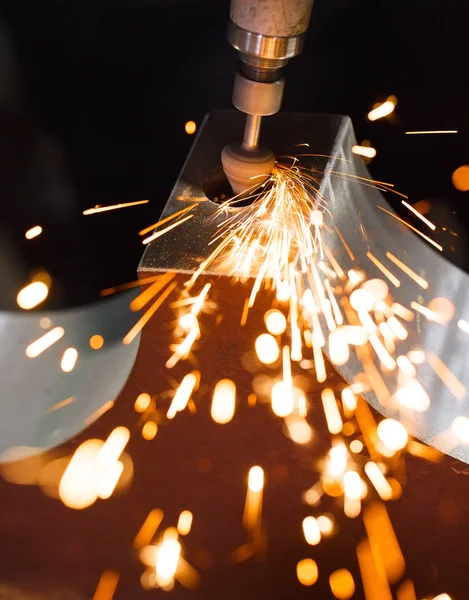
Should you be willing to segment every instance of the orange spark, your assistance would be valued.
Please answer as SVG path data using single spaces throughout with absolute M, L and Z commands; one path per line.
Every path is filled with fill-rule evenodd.
M 99 581 L 92 600 L 111 600 L 114 596 L 117 585 L 120 577 L 118 571 L 107 570 L 102 573 Z
M 399 279 L 392 274 L 369 250 L 366 255 L 391 282 L 396 287 L 400 287 L 400 283 Z
M 34 358 L 38 356 L 64 336 L 65 331 L 63 327 L 56 327 L 51 330 L 27 346 L 25 353 L 30 358 Z
M 434 231 L 437 227 L 412 206 L 408 203 L 403 200 L 400 202 L 421 220 L 431 229 Z
M 41 226 L 38 225 L 31 228 L 25 232 L 25 238 L 29 240 L 34 238 L 38 236 L 42 233 L 43 230 Z
M 43 281 L 34 281 L 20 290 L 17 295 L 17 303 L 19 307 L 25 310 L 29 310 L 37 306 L 47 298 L 49 290 L 48 286 Z
M 378 205 L 377 208 L 388 214 L 416 233 L 419 235 L 436 248 L 440 251 L 442 251 L 443 247 L 414 227 L 393 213 L 386 209 Z
M 165 228 L 142 240 L 142 244 L 147 244 L 164 235 L 164 234 L 192 218 L 195 215 L 189 215 L 184 218 L 179 220 Z
M 393 112 L 397 102 L 397 100 L 394 96 L 390 96 L 385 102 L 380 104 L 371 110 L 368 114 L 368 118 L 371 122 L 389 115 Z
M 420 286 L 424 289 L 428 289 L 429 284 L 426 280 L 421 277 L 411 269 L 406 264 L 401 261 L 390 252 L 386 252 L 386 256 L 393 262 L 405 273 L 411 278 Z
M 81 214 L 88 215 L 114 210 L 120 209 L 148 203 L 150 200 L 142 200 L 140 201 L 131 202 L 105 206 L 100 206 L 98 205 L 93 208 L 87 209 Z

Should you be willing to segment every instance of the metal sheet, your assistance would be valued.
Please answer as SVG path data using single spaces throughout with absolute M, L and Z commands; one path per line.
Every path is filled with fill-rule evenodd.
M 436 354 L 465 386 L 469 386 L 469 371 L 466 367 L 466 355 L 469 349 L 469 336 L 457 326 L 458 319 L 469 320 L 469 276 L 425 243 L 408 229 L 378 207 L 394 212 L 378 189 L 347 180 L 332 172 L 336 170 L 361 177 L 371 178 L 361 159 L 350 152 L 356 141 L 350 119 L 342 116 L 281 113 L 264 121 L 262 137 L 277 155 L 294 153 L 296 144 L 309 143 L 311 152 L 336 157 L 323 160 L 323 174 L 320 189 L 327 199 L 335 223 L 344 235 L 356 259 L 350 266 L 363 268 L 369 276 L 383 277 L 366 255 L 371 245 L 374 256 L 386 263 L 386 252 L 391 252 L 428 280 L 429 288 L 425 291 L 388 261 L 386 266 L 402 280 L 402 285 L 392 291 L 395 300 L 407 306 L 414 300 L 426 305 L 434 297 L 447 297 L 455 306 L 455 315 L 446 327 L 419 317 L 408 325 L 409 337 L 398 346 L 401 353 L 419 347 Z M 204 180 L 220 166 L 220 154 L 224 144 L 241 138 L 243 127 L 243 116 L 233 111 L 220 111 L 207 117 L 166 206 L 162 216 L 166 217 L 196 201 L 198 205 L 193 218 L 157 240 L 148 246 L 139 267 L 140 271 L 170 270 L 191 273 L 210 252 L 209 243 L 222 217 L 215 215 L 216 205 L 204 196 Z M 468 463 L 469 448 L 450 441 L 450 437 L 440 435 L 449 428 L 457 415 L 469 415 L 468 397 L 457 400 L 430 367 L 424 363 L 418 370 L 418 377 L 431 399 L 431 408 L 424 413 L 411 415 L 404 410 L 398 415 L 379 403 L 374 394 L 367 394 L 368 401 L 383 414 L 404 420 L 409 432 L 423 441 Z M 337 257 L 347 265 L 349 260 L 345 249 L 336 236 L 326 236 L 326 242 Z M 362 370 L 358 361 L 351 361 L 338 371 L 350 382 L 356 373 Z M 395 375 L 383 372 L 384 379 L 391 391 L 395 391 Z M 223 269 L 216 268 L 211 271 L 223 276 Z

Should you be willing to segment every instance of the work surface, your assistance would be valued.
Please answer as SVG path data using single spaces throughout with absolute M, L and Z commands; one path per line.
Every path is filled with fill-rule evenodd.
M 115 596 L 116 600 L 163 597 L 164 591 L 142 591 L 139 578 L 144 569 L 132 549 L 132 541 L 151 508 L 164 509 L 164 527 L 176 524 L 180 510 L 189 509 L 194 515 L 193 529 L 184 542 L 184 556 L 202 574 L 199 589 L 188 592 L 178 584 L 171 593 L 173 598 L 247 599 L 332 598 L 328 583 L 328 573 L 343 566 L 351 570 L 358 585 L 355 598 L 363 598 L 354 548 L 364 535 L 361 519 L 345 519 L 339 506 L 331 501 L 323 507 L 338 516 L 335 535 L 312 548 L 305 543 L 300 524 L 306 515 L 319 513 L 302 502 L 301 494 L 317 480 L 316 461 L 327 449 L 330 442 L 321 417 L 319 387 L 308 392 L 318 416 L 314 443 L 306 447 L 297 446 L 283 435 L 280 420 L 274 417 L 265 404 L 248 408 L 246 400 L 250 385 L 238 359 L 251 333 L 249 324 L 240 330 L 238 315 L 227 313 L 219 333 L 207 332 L 199 343 L 195 368 L 202 369 L 202 386 L 196 399 L 196 415 L 186 410 L 161 426 L 154 441 L 145 441 L 140 434 L 133 403 L 140 392 L 159 392 L 167 387 L 167 376 L 162 366 L 168 355 L 172 314 L 165 305 L 144 330 L 135 367 L 114 408 L 76 438 L 57 450 L 69 455 L 80 442 L 91 437 L 104 439 L 115 426 L 126 425 L 133 431 L 128 450 L 134 462 L 134 476 L 131 488 L 83 511 L 74 511 L 47 497 L 36 487 L 1 483 L 0 537 L 2 550 L 0 566 L 0 598 L 91 598 L 103 569 L 119 570 L 120 579 Z M 447 591 L 454 600 L 467 598 L 469 579 L 469 550 L 463 534 L 469 526 L 469 480 L 467 467 L 449 458 L 435 465 L 411 457 L 407 459 L 407 480 L 401 500 L 387 504 L 407 563 L 407 576 L 414 580 L 419 598 Z M 265 468 L 264 517 L 268 540 L 266 555 L 235 566 L 230 559 L 232 552 L 247 540 L 242 521 L 248 469 L 257 463 Z M 211 383 L 228 376 L 238 382 L 238 405 L 234 420 L 225 426 L 214 424 L 209 414 Z M 296 562 L 310 556 L 318 563 L 319 579 L 313 588 L 302 587 L 296 579 Z M 177 365 L 171 374 L 177 382 L 191 366 Z M 330 367 L 329 385 L 341 383 Z M 30 591 L 31 596 L 11 589 L 9 585 Z

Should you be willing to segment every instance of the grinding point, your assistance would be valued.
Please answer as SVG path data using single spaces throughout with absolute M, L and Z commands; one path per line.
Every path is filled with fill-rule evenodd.
M 247 149 L 238 144 L 229 144 L 223 148 L 221 159 L 224 170 L 235 195 L 242 193 L 253 187 L 258 185 L 270 177 L 275 161 L 275 157 L 271 150 L 265 147 L 261 147 L 256 149 Z

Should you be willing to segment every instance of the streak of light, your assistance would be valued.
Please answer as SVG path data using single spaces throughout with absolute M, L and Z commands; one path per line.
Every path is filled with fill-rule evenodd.
M 130 433 L 129 429 L 123 426 L 119 426 L 112 431 L 104 443 L 101 449 L 97 460 L 103 467 L 108 468 L 115 464 L 126 446 L 130 438 Z
M 101 441 L 93 439 L 85 441 L 76 450 L 62 476 L 59 485 L 59 496 L 62 501 L 67 507 L 79 510 L 86 508 L 95 502 L 98 497 L 98 487 L 102 474 L 102 470 L 99 466 L 97 459 L 100 451 L 103 445 Z
M 424 459 L 428 461 L 437 463 L 443 460 L 444 456 L 441 452 L 425 444 L 418 442 L 415 440 L 410 440 L 407 446 L 406 451 L 414 456 Z
M 20 290 L 17 295 L 17 305 L 24 310 L 29 310 L 37 306 L 47 298 L 49 290 L 48 286 L 43 281 L 34 281 Z
M 392 488 L 377 465 L 377 464 L 372 461 L 369 461 L 364 468 L 366 474 L 381 498 L 383 500 L 390 500 L 393 496 L 393 492 Z
M 379 359 L 386 369 L 390 370 L 394 370 L 396 367 L 396 362 L 389 353 L 376 334 L 371 334 L 369 337 L 369 342 Z
M 178 533 L 182 536 L 188 535 L 191 529 L 193 519 L 193 515 L 190 510 L 185 510 L 180 513 L 177 525 L 177 529 Z
M 401 261 L 390 252 L 386 252 L 387 258 L 393 262 L 405 273 L 412 279 L 421 287 L 424 289 L 428 289 L 429 284 L 426 280 L 421 277 L 414 271 L 404 263 Z
M 155 223 L 138 232 L 140 236 L 144 235 L 165 223 L 174 219 L 179 216 L 184 214 L 193 209 L 198 204 L 193 204 L 189 206 L 182 209 Z
M 105 570 L 101 575 L 99 582 L 93 596 L 92 600 L 111 600 L 114 596 L 116 590 L 120 575 L 117 571 L 109 570 Z
M 361 511 L 361 498 L 350 498 L 347 494 L 344 497 L 344 513 L 347 517 L 352 519 L 358 517 Z
M 405 562 L 398 541 L 388 514 L 385 505 L 381 502 L 374 501 L 367 506 L 364 512 L 363 519 L 368 536 L 369 542 L 375 556 L 379 554 L 381 557 L 387 578 L 390 583 L 396 583 L 402 576 L 405 570 Z
M 336 322 L 339 326 L 343 324 L 343 317 L 341 312 L 336 298 L 334 294 L 331 286 L 329 280 L 325 280 L 324 284 L 330 300 L 334 316 Z
M 321 515 L 316 518 L 321 534 L 326 536 L 331 535 L 334 529 L 334 524 L 332 520 L 329 516 L 325 515 Z
M 392 330 L 389 325 L 385 322 L 381 322 L 379 325 L 379 330 L 383 338 L 385 347 L 388 352 L 392 355 L 395 351 L 395 345 L 394 341 L 397 337 Z
M 117 286 L 113 286 L 109 288 L 105 288 L 98 293 L 102 297 L 108 296 L 117 292 L 136 287 L 139 287 L 147 283 L 151 283 L 158 279 L 162 277 L 162 275 L 156 275 L 144 278 L 122 284 Z
M 404 340 L 408 337 L 408 333 L 405 327 L 400 322 L 396 317 L 392 316 L 387 321 L 387 323 L 390 328 L 395 336 L 400 340 Z
M 229 379 L 223 379 L 218 381 L 214 389 L 211 408 L 211 416 L 214 421 L 219 424 L 225 424 L 231 421 L 234 415 L 236 399 L 236 386 L 234 382 Z
M 324 388 L 321 392 L 321 397 L 328 428 L 331 434 L 338 434 L 342 429 L 343 424 L 342 421 L 333 390 L 330 388 Z
M 328 248 L 327 246 L 324 246 L 324 251 L 335 272 L 340 279 L 341 277 L 341 279 L 345 277 L 345 273 L 332 253 Z
M 435 231 L 436 227 L 436 226 L 406 201 L 402 200 L 401 203 L 416 216 L 423 222 L 432 230 Z
M 275 309 L 271 309 L 265 314 L 264 318 L 267 330 L 270 334 L 275 335 L 281 335 L 286 329 L 287 325 L 287 321 L 284 315 L 281 311 Z
M 98 334 L 95 334 L 90 338 L 89 343 L 90 347 L 94 350 L 98 350 L 103 347 L 104 343 L 104 340 L 102 336 Z
M 164 288 L 166 284 L 174 278 L 175 274 L 170 272 L 168 272 L 163 275 L 156 281 L 144 290 L 135 298 L 131 301 L 129 306 L 130 310 L 136 312 L 140 310 L 160 291 Z
M 155 438 L 155 437 L 157 433 L 158 429 L 157 423 L 153 421 L 147 421 L 144 425 L 142 429 L 142 436 L 146 441 L 150 441 Z
M 357 555 L 363 586 L 366 600 L 392 600 L 392 595 L 385 574 L 380 556 L 376 556 L 372 551 L 369 541 L 365 539 L 360 542 L 357 547 Z
M 172 292 L 178 283 L 173 282 L 161 295 L 143 315 L 139 320 L 123 338 L 123 344 L 130 344 L 136 337 L 156 312 L 158 309 Z
M 74 402 L 76 398 L 72 397 L 63 400 L 50 407 L 47 411 L 47 413 L 50 413 L 60 409 Z
M 349 600 L 355 594 L 355 583 L 352 574 L 346 569 L 339 569 L 330 574 L 329 578 L 329 582 L 332 593 L 337 600 Z
M 443 362 L 441 359 L 432 352 L 426 352 L 426 359 L 428 363 L 449 390 L 458 400 L 462 400 L 466 394 L 466 388 L 458 378 L 454 374 Z
M 350 248 L 346 242 L 343 236 L 337 226 L 336 225 L 335 230 L 339 237 L 351 260 L 353 261 L 356 259 L 355 258 Z
M 410 359 L 405 355 L 401 355 L 397 357 L 396 362 L 400 370 L 407 376 L 412 378 L 416 376 L 416 370 Z
M 318 568 L 316 563 L 313 559 L 309 558 L 301 559 L 297 564 L 296 571 L 298 580 L 302 585 L 307 586 L 311 586 L 315 584 L 318 578 Z
M 55 343 L 62 338 L 65 332 L 64 328 L 60 327 L 55 327 L 55 328 L 46 333 L 42 336 L 27 346 L 25 353 L 30 358 L 34 358 L 38 356 L 43 352 L 50 347 Z
M 169 231 L 181 225 L 182 223 L 187 221 L 195 215 L 189 215 L 181 219 L 163 229 L 156 232 L 150 236 L 142 240 L 142 244 L 146 245 L 151 242 L 160 237 Z
M 416 233 L 419 235 L 436 248 L 440 251 L 442 251 L 443 247 L 414 227 L 393 213 L 383 207 L 378 205 L 377 208 L 388 214 Z
M 136 536 L 133 542 L 133 547 L 138 550 L 150 544 L 157 530 L 163 519 L 164 515 L 163 511 L 160 509 L 152 509 L 146 518 Z
M 151 396 L 147 393 L 143 393 L 139 394 L 139 395 L 135 401 L 134 406 L 134 410 L 139 413 L 144 413 L 148 408 L 150 404 L 151 400 Z
M 341 393 L 341 397 L 344 407 L 349 413 L 353 413 L 357 407 L 357 402 L 354 394 L 350 387 L 345 387 Z
M 385 117 L 389 115 L 393 112 L 396 105 L 396 101 L 394 97 L 391 96 L 384 102 L 380 104 L 373 109 L 368 113 L 368 118 L 371 122 L 381 118 Z
M 120 460 L 107 468 L 101 479 L 99 483 L 98 490 L 98 497 L 101 499 L 106 499 L 110 498 L 117 484 L 119 479 L 122 474 L 124 467 L 123 463 Z
M 410 310 L 398 303 L 394 302 L 391 306 L 392 311 L 398 316 L 405 320 L 411 322 L 414 318 L 414 314 Z
M 425 130 L 421 131 L 406 131 L 405 134 L 408 135 L 429 134 L 454 134 L 458 133 L 458 130 Z
M 147 199 L 145 200 L 137 201 L 106 206 L 96 206 L 96 207 L 84 210 L 82 214 L 84 215 L 88 215 L 114 210 L 120 209 L 148 203 L 150 201 Z
M 181 556 L 179 559 L 179 563 L 175 577 L 186 589 L 193 589 L 197 587 L 200 581 L 200 577 L 197 571 Z
M 409 304 L 414 310 L 418 312 L 424 316 L 430 321 L 436 322 L 442 324 L 440 315 L 436 312 L 414 301 Z
M 409 408 L 418 412 L 424 412 L 430 407 L 430 400 L 427 394 L 419 382 L 415 379 L 411 379 L 404 385 L 398 389 L 395 395 L 396 399 L 408 408 Z
M 438 314 L 439 323 L 446 325 L 453 317 L 455 312 L 455 308 L 453 303 L 447 298 L 437 297 L 430 300 L 428 307 L 430 310 Z
M 194 134 L 196 130 L 196 124 L 194 121 L 190 120 L 185 123 L 185 132 L 190 135 Z
M 317 520 L 313 516 L 309 516 L 304 518 L 302 523 L 303 531 L 306 542 L 310 545 L 317 545 L 321 540 L 321 532 Z
M 87 417 L 86 417 L 84 421 L 85 425 L 89 425 L 91 424 L 114 406 L 115 402 L 114 400 L 110 400 Z
M 452 424 L 451 429 L 461 443 L 465 445 L 469 445 L 469 419 L 463 416 L 459 416 L 454 419 Z
M 460 329 L 464 332 L 468 334 L 469 334 L 469 323 L 466 321 L 462 319 L 459 319 L 457 324 Z
M 373 159 L 376 155 L 376 149 L 370 147 L 357 145 L 353 145 L 351 150 L 354 154 L 362 156 L 368 158 Z
M 366 345 L 367 339 L 366 333 L 363 327 L 356 325 L 346 325 L 340 328 L 343 332 L 345 336 L 347 343 L 356 346 Z
M 76 362 L 78 358 L 78 352 L 76 348 L 70 347 L 64 351 L 61 361 L 61 370 L 67 373 L 70 372 L 74 369 Z
M 375 303 L 384 302 L 389 292 L 388 286 L 384 280 L 380 279 L 371 279 L 364 282 L 362 286 L 362 289 L 369 291 L 372 295 L 374 299 Z
M 177 531 L 173 528 L 167 528 L 164 533 L 162 541 L 158 551 L 157 559 L 155 569 L 156 580 L 159 586 L 165 589 L 172 589 L 174 582 L 174 577 L 176 573 L 181 553 L 181 546 L 178 540 L 178 536 Z
M 246 298 L 244 304 L 241 318 L 240 322 L 240 326 L 245 326 L 246 324 L 249 311 L 249 298 Z
M 341 478 L 345 471 L 347 466 L 347 452 L 345 444 L 341 443 L 336 445 L 331 448 L 328 454 L 328 460 L 326 466 L 325 474 L 326 474 L 332 478 L 335 479 Z
M 415 589 L 413 583 L 409 578 L 400 584 L 396 591 L 396 596 L 397 600 L 417 600 Z
M 167 413 L 167 419 L 173 419 L 177 412 L 180 412 L 184 410 L 198 382 L 198 372 L 195 371 L 186 375 L 185 376 L 177 389 Z
M 278 345 L 275 339 L 272 335 L 265 333 L 258 336 L 255 342 L 256 353 L 258 357 L 261 362 L 268 365 L 273 363 L 279 358 L 280 352 Z
M 384 266 L 383 263 L 369 251 L 368 250 L 367 256 L 378 268 L 389 280 L 396 287 L 400 287 L 400 283 L 399 279 Z
M 363 449 L 363 443 L 359 440 L 356 439 L 351 442 L 349 447 L 350 447 L 351 452 L 355 453 L 356 454 L 360 453 Z
M 261 466 L 254 466 L 249 470 L 248 477 L 248 484 L 243 519 L 244 526 L 249 530 L 253 530 L 259 527 L 262 508 L 262 502 L 264 483 L 264 472 Z
M 41 234 L 43 230 L 41 226 L 37 225 L 29 229 L 25 232 L 25 238 L 29 240 L 33 239 Z
M 321 498 L 324 493 L 323 487 L 319 481 L 310 488 L 304 492 L 303 497 L 304 501 L 308 504 L 312 506 L 316 506 L 319 502 Z

